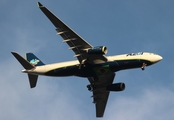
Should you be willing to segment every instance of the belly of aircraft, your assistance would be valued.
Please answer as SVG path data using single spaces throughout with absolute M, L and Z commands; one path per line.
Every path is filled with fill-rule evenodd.
M 50 76 L 76 76 L 85 77 L 89 77 L 93 76 L 93 71 L 91 69 L 93 68 L 91 67 L 86 66 L 88 67 L 81 66 L 83 67 L 75 66 L 67 66 L 69 67 L 58 68 L 51 70 L 45 73 L 45 75 Z
M 112 68 L 118 68 L 118 65 L 114 62 L 110 62 L 112 63 L 95 64 L 91 65 L 83 65 L 79 67 L 78 65 L 64 67 L 60 68 L 56 68 L 49 71 L 45 73 L 45 75 L 50 76 L 72 76 L 87 77 L 92 77 L 102 75 L 109 74 L 115 72 L 115 69 Z

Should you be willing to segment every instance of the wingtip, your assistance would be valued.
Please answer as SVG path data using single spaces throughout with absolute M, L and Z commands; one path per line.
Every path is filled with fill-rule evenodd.
M 18 54 L 17 53 L 12 51 L 11 53 L 14 55 L 14 54 Z
M 42 7 L 43 5 L 39 2 L 37 2 L 38 7 Z

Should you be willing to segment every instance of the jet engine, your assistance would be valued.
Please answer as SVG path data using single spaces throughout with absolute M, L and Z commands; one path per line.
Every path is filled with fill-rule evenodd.
M 112 84 L 106 87 L 106 90 L 111 91 L 123 91 L 125 88 L 125 84 L 123 83 L 115 83 L 113 84 Z
M 105 46 L 96 46 L 98 47 L 94 47 L 87 50 L 87 53 L 90 54 L 106 54 L 107 52 L 107 47 Z

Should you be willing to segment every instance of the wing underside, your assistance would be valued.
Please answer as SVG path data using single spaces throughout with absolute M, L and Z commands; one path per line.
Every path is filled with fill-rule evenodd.
M 89 55 L 85 52 L 88 48 L 89 49 L 94 47 L 87 42 L 81 37 L 76 33 L 69 27 L 58 18 L 50 11 L 44 6 L 40 3 L 38 1 L 38 5 L 39 7 L 42 11 L 48 18 L 53 24 L 56 28 L 57 34 L 58 34 L 63 38 L 63 42 L 67 43 L 69 45 L 69 49 L 74 51 L 75 54 L 75 58 L 76 56 L 81 64 L 82 60 L 88 59 L 91 63 L 95 63 L 94 61 L 98 59 L 103 61 L 107 61 L 106 57 L 102 55 Z
M 96 80 L 96 78 L 88 78 L 88 80 L 89 80 L 91 84 L 95 83 L 94 89 L 92 90 L 93 94 L 93 103 L 95 104 L 96 108 L 96 117 L 103 117 L 107 102 L 109 95 L 110 92 L 106 90 L 106 88 L 107 86 L 112 84 L 115 76 L 115 73 L 113 73 L 111 74 L 99 76 Z

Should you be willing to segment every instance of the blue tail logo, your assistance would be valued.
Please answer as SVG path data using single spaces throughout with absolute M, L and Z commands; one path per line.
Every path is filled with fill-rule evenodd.
M 44 65 L 44 63 L 32 53 L 26 53 L 26 57 L 27 61 L 28 61 L 34 66 L 40 66 Z
M 41 61 L 37 59 L 33 59 L 29 61 L 31 62 L 30 63 L 35 66 L 36 65 Z

